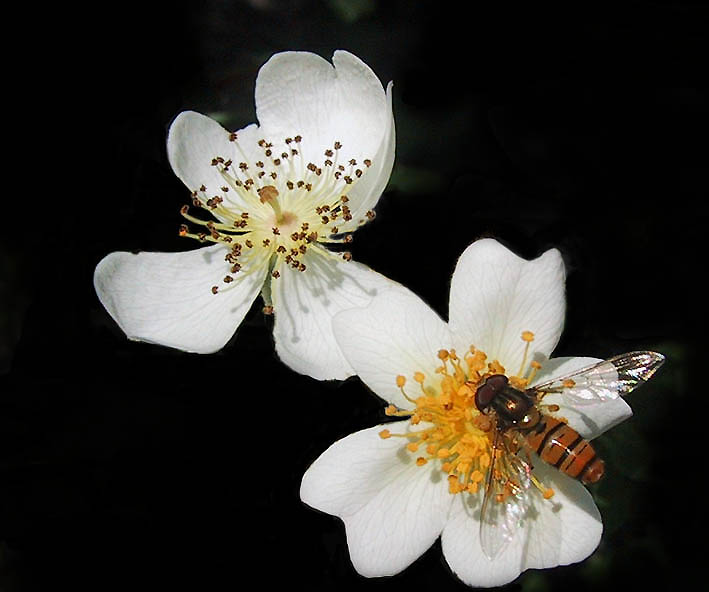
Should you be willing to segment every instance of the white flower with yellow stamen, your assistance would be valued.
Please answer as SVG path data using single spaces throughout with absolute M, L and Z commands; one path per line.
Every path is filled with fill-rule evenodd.
M 273 55 L 259 71 L 254 92 L 258 122 L 231 133 L 209 118 L 194 112 L 182 112 L 173 122 L 168 135 L 168 157 L 175 172 L 191 191 L 191 204 L 181 208 L 185 221 L 178 233 L 211 245 L 182 253 L 110 253 L 95 269 L 94 284 L 101 302 L 129 338 L 200 353 L 211 353 L 225 346 L 259 293 L 263 295 L 266 312 L 275 311 L 274 337 L 280 359 L 296 370 L 320 379 L 345 378 L 353 372 L 340 353 L 331 331 L 331 316 L 348 307 L 366 305 L 376 292 L 395 283 L 351 259 L 349 252 L 332 252 L 325 245 L 352 242 L 352 232 L 374 217 L 373 209 L 387 183 L 393 166 L 395 141 L 390 84 L 386 91 L 370 68 L 351 53 L 336 51 L 331 63 L 310 52 L 286 52 Z
M 414 294 L 402 290 L 383 292 L 366 307 L 342 312 L 335 317 L 332 325 L 341 350 L 362 380 L 389 404 L 386 414 L 408 419 L 356 432 L 330 446 L 304 474 L 300 498 L 311 506 L 344 520 L 351 559 L 358 572 L 369 577 L 395 574 L 407 567 L 440 536 L 446 561 L 461 580 L 472 586 L 496 586 L 512 581 L 525 569 L 569 564 L 586 558 L 597 547 L 602 530 L 601 518 L 590 494 L 580 482 L 537 459 L 531 478 L 529 511 L 520 518 L 514 539 L 493 559 L 487 558 L 480 540 L 480 507 L 484 486 L 483 478 L 490 463 L 493 434 L 489 418 L 478 411 L 473 400 L 477 387 L 487 375 L 503 373 L 518 388 L 539 384 L 596 362 L 592 357 L 548 359 L 561 334 L 565 311 L 564 266 L 558 250 L 550 250 L 531 262 L 521 259 L 492 239 L 475 242 L 461 256 L 451 282 L 449 324 L 445 322 Z M 621 397 L 601 405 L 573 408 L 558 395 L 549 394 L 543 398 L 544 412 L 564 419 L 584 438 L 593 438 L 632 413 Z

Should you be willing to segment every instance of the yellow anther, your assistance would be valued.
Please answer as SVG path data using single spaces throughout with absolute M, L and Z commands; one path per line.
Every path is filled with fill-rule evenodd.
M 488 364 L 488 371 L 492 374 L 505 374 L 505 370 L 503 366 L 496 359 Z
M 425 379 L 425 375 L 421 372 L 418 371 L 414 373 L 414 380 L 420 384 L 424 384 L 423 383 Z
M 438 459 L 439 458 L 445 458 L 450 457 L 451 453 L 449 449 L 444 447 L 445 448 L 440 448 L 437 452 Z
M 449 356 L 449 352 L 445 349 L 442 349 L 438 351 L 438 358 L 442 360 L 443 361 L 447 360 Z
M 395 414 L 398 410 L 396 406 L 392 405 L 390 405 L 385 408 L 385 414 L 390 416 Z
M 533 332 L 529 331 L 523 331 L 521 335 L 522 340 L 526 342 L 530 342 L 534 340 L 535 336 Z
M 389 430 L 388 429 L 384 429 L 378 433 L 381 439 L 387 439 L 391 437 L 391 434 Z
M 548 488 L 544 491 L 543 495 L 544 499 L 549 499 L 554 496 L 555 492 L 552 488 Z
M 471 474 L 470 477 L 470 481 L 476 483 L 477 483 L 481 482 L 484 478 L 484 476 L 482 472 L 478 470 L 474 470 Z
M 531 368 L 538 370 L 542 367 L 540 363 L 536 361 L 533 360 L 530 364 Z
M 417 442 L 411 442 L 407 444 L 406 448 L 411 452 L 417 452 L 419 445 Z
M 399 388 L 401 388 L 405 385 L 406 381 L 406 378 L 403 376 L 402 375 L 398 375 L 396 378 L 396 383 Z
M 474 396 L 475 392 L 468 383 L 466 383 L 459 387 L 459 388 L 457 392 L 457 396 L 465 398 Z
M 416 460 L 417 467 L 418 466 L 422 466 L 426 464 L 428 462 L 426 458 L 422 457 L 418 457 Z
M 562 384 L 564 387 L 569 388 L 573 387 L 577 384 L 571 379 L 567 379 L 563 381 Z
M 452 469 L 453 467 L 452 463 L 447 461 L 448 462 L 444 462 L 441 466 L 441 469 L 445 472 L 449 473 Z

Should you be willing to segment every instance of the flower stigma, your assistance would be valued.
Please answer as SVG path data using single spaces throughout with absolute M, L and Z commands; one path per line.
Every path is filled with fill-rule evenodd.
M 493 449 L 496 431 L 495 418 L 482 412 L 476 407 L 475 396 L 478 388 L 492 375 L 505 374 L 505 368 L 496 360 L 489 361 L 486 353 L 471 345 L 461 357 L 454 349 L 440 349 L 437 357 L 441 365 L 436 368 L 434 377 L 418 371 L 412 375 L 418 395 L 406 392 L 407 378 L 402 375 L 396 376 L 396 384 L 405 398 L 416 407 L 412 410 L 404 410 L 390 404 L 385 410 L 387 416 L 409 417 L 410 429 L 398 435 L 386 428 L 378 433 L 381 438 L 401 437 L 410 440 L 405 446 L 409 453 L 416 455 L 416 464 L 421 467 L 431 462 L 438 462 L 441 470 L 446 474 L 450 494 L 468 493 L 477 494 L 486 487 L 484 482 L 494 454 L 500 457 L 507 453 L 503 448 Z M 496 460 L 493 477 L 497 486 L 495 500 L 501 502 L 524 486 L 506 462 Z M 541 366 L 536 360 L 526 366 L 529 345 L 534 339 L 533 333 L 526 331 L 521 335 L 526 347 L 521 367 L 516 375 L 508 376 L 509 384 L 517 389 L 525 390 Z M 552 498 L 554 491 L 545 486 L 532 474 L 529 479 L 546 499 Z M 414 427 L 422 423 L 426 425 L 422 430 Z M 520 445 L 510 452 L 515 453 L 522 449 Z M 553 411 L 555 406 L 547 406 Z
M 192 206 L 205 210 L 216 219 L 207 221 L 192 215 L 188 205 L 181 207 L 181 214 L 188 222 L 202 228 L 194 233 L 186 223 L 180 226 L 179 235 L 203 242 L 219 243 L 227 248 L 225 259 L 228 269 L 222 281 L 227 286 L 233 282 L 236 275 L 268 265 L 271 278 L 279 278 L 284 265 L 302 273 L 308 268 L 303 260 L 308 250 L 313 249 L 326 256 L 352 260 L 348 251 L 335 253 L 325 248 L 322 244 L 350 244 L 353 239 L 351 232 L 375 217 L 374 211 L 367 211 L 364 217 L 352 224 L 353 214 L 348 205 L 348 194 L 372 164 L 369 158 L 361 162 L 343 157 L 341 143 L 337 142 L 324 151 L 322 163 L 305 162 L 301 155 L 302 135 L 285 138 L 280 150 L 263 138 L 257 142 L 262 158 L 253 162 L 245 154 L 255 152 L 240 146 L 236 132 L 230 132 L 227 139 L 235 146 L 234 154 L 243 158 L 238 162 L 216 154 L 210 164 L 217 169 L 223 181 L 220 187 L 201 186 L 192 192 Z M 215 294 L 225 291 L 224 286 L 212 286 L 211 291 Z M 347 232 L 339 229 L 346 224 Z

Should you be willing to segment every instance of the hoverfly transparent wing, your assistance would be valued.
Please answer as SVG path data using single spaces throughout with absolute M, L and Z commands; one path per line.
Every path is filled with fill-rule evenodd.
M 497 430 L 493 443 L 490 464 L 487 475 L 480 517 L 480 541 L 484 554 L 491 560 L 498 556 L 514 538 L 529 508 L 530 502 L 528 491 L 531 484 L 531 469 L 511 448 L 508 433 Z
M 620 396 L 624 396 L 649 380 L 666 359 L 663 355 L 655 352 L 645 351 L 635 351 L 616 356 L 581 369 L 567 375 L 542 384 L 531 387 L 528 391 L 539 396 L 545 393 L 561 393 L 572 402 L 578 405 L 591 404 L 612 400 Z

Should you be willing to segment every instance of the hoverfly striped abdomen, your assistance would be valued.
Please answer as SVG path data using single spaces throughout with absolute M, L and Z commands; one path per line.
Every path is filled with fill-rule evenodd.
M 537 425 L 524 433 L 527 443 L 544 461 L 570 476 L 579 479 L 585 484 L 597 482 L 602 476 L 604 471 L 604 463 L 597 455 L 591 444 L 567 424 L 546 414 Z

